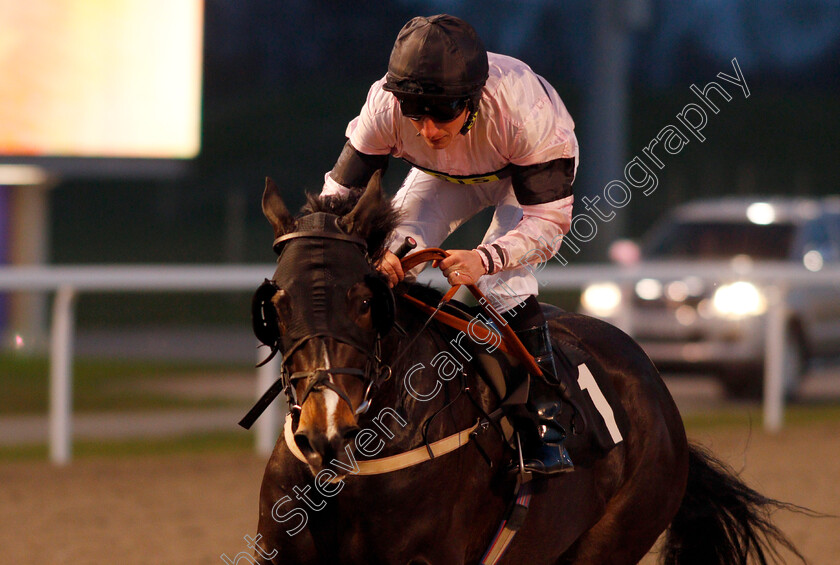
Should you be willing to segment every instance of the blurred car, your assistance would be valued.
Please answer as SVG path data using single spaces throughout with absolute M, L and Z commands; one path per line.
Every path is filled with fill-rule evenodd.
M 732 396 L 755 397 L 762 391 L 766 315 L 768 304 L 767 289 L 749 277 L 749 265 L 762 261 L 785 261 L 816 272 L 828 265 L 840 265 L 840 199 L 750 198 L 723 198 L 693 202 L 674 209 L 649 232 L 637 254 L 641 270 L 655 262 L 692 262 L 691 276 L 664 278 L 642 278 L 623 288 L 613 282 L 593 283 L 582 291 L 581 311 L 607 320 L 630 332 L 662 372 L 712 373 L 718 375 L 726 389 Z M 840 355 L 840 280 L 823 286 L 791 287 L 787 297 L 788 311 L 785 324 L 785 364 L 783 375 L 786 394 L 795 395 L 809 361 L 816 357 Z M 725 261 L 734 266 L 743 265 L 746 276 L 716 280 L 709 277 L 703 266 L 715 261 Z M 625 242 L 621 254 L 633 257 Z

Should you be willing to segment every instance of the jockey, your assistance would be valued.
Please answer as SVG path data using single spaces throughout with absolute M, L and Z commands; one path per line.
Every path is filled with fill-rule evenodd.
M 489 297 L 543 369 L 544 377 L 532 377 L 527 407 L 535 424 L 523 440 L 525 469 L 550 475 L 574 468 L 564 445 L 565 431 L 558 422 L 561 405 L 558 399 L 559 371 L 552 349 L 547 323 L 535 297 L 539 290 L 533 264 L 545 261 L 558 251 L 563 235 L 569 230 L 573 203 L 572 184 L 579 159 L 573 121 L 557 92 L 527 65 L 511 57 L 487 52 L 471 25 L 451 15 L 413 18 L 401 29 L 391 54 L 386 76 L 373 84 L 360 114 L 346 128 L 347 141 L 333 169 L 326 175 L 322 196 L 346 194 L 349 189 L 365 187 L 375 170 L 386 167 L 389 155 L 401 158 L 413 166 L 393 200 L 402 217 L 391 250 L 396 250 L 407 235 L 416 239 L 419 248 L 438 247 L 451 232 L 486 207 L 494 206 L 494 216 L 481 244 L 470 250 L 453 250 L 438 264 L 450 284 L 476 284 Z M 394 286 L 405 277 L 398 258 L 388 251 L 378 266 Z

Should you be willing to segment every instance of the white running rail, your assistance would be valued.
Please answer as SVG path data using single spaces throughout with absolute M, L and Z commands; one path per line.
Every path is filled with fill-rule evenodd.
M 251 291 L 274 272 L 274 265 L 193 265 L 140 265 L 134 266 L 93 265 L 81 266 L 0 267 L 0 291 L 38 291 L 54 293 L 50 341 L 50 410 L 49 441 L 51 462 L 61 465 L 70 461 L 72 442 L 72 376 L 76 297 L 82 292 L 171 291 L 193 292 L 212 291 Z M 735 269 L 728 263 L 680 263 L 668 262 L 626 267 L 612 265 L 548 266 L 535 272 L 543 290 L 576 289 L 595 281 L 629 282 L 648 277 L 667 278 L 694 276 L 707 280 L 737 280 L 745 277 L 768 286 L 771 292 L 766 328 L 764 403 L 763 414 L 765 430 L 778 431 L 782 427 L 784 406 L 783 383 L 786 295 L 793 286 L 840 284 L 840 266 L 829 266 L 816 273 L 787 263 L 754 264 L 747 269 Z M 257 422 L 255 441 L 257 451 L 263 454 L 271 453 L 279 426 L 280 415 L 276 402 Z M 278 369 L 276 361 L 257 370 L 257 394 L 261 394 L 276 378 Z M 420 281 L 442 284 L 442 275 L 426 271 L 421 276 Z

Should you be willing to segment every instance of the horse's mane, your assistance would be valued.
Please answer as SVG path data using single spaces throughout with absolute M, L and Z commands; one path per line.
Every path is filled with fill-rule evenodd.
M 365 238 L 368 250 L 368 255 L 374 263 L 380 258 L 389 242 L 391 234 L 399 222 L 399 213 L 393 206 L 390 197 L 383 195 L 375 210 L 368 217 L 367 223 L 361 231 L 368 234 Z M 336 195 L 323 197 L 315 194 L 307 194 L 307 202 L 302 208 L 298 218 L 314 213 L 321 212 L 342 216 L 351 212 L 365 191 L 353 188 L 347 196 L 340 196 Z

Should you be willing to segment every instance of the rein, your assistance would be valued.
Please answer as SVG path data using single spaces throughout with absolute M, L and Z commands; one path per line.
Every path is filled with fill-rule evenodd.
M 471 292 L 480 305 L 495 323 L 500 333 L 501 341 L 498 345 L 499 349 L 515 357 L 522 362 L 530 373 L 538 376 L 542 376 L 542 371 L 536 361 L 504 319 L 495 309 L 481 291 L 473 284 L 463 285 Z M 430 314 L 441 322 L 455 329 L 462 331 L 484 343 L 494 335 L 498 335 L 490 329 L 476 324 L 472 324 L 450 314 L 440 311 L 440 308 L 454 296 L 455 292 L 461 285 L 453 285 L 435 309 L 413 297 L 406 295 L 402 296 L 420 310 Z M 440 248 L 428 248 L 412 254 L 402 259 L 403 269 L 407 271 L 422 263 L 446 258 L 448 254 Z
M 408 468 L 434 459 L 457 450 L 466 445 L 487 427 L 493 416 L 491 415 L 477 421 L 473 426 L 436 441 L 405 452 L 382 458 L 354 462 L 353 474 L 369 476 L 388 473 Z M 525 520 L 532 497 L 531 473 L 519 472 L 512 500 L 506 509 L 496 533 L 481 559 L 481 565 L 495 565 L 500 562 Z M 475 285 L 466 285 L 484 309 L 496 323 L 503 337 L 496 347 L 520 360 L 531 372 L 541 376 L 541 371 L 535 360 L 512 330 Z M 453 285 L 435 308 L 407 295 L 402 296 L 420 310 L 430 315 L 417 335 L 419 336 L 433 318 L 467 334 L 485 344 L 491 339 L 492 330 L 465 321 L 440 310 L 450 300 L 461 285 Z M 406 272 L 420 263 L 446 258 L 446 252 L 438 248 L 430 248 L 410 255 L 401 260 L 403 268 Z M 293 433 L 293 416 L 289 414 L 284 423 L 284 439 L 291 453 L 304 464 L 309 464 L 295 443 Z M 409 343 L 402 351 L 408 351 Z M 486 460 L 487 455 L 479 448 Z M 332 482 L 342 480 L 336 477 Z
M 304 402 L 313 391 L 325 388 L 332 390 L 352 409 L 352 402 L 344 391 L 333 380 L 333 374 L 347 374 L 369 382 L 363 400 L 353 414 L 358 415 L 367 412 L 373 397 L 383 382 L 391 377 L 391 366 L 381 364 L 381 338 L 377 336 L 373 354 L 368 353 L 368 363 L 365 370 L 354 368 L 317 368 L 311 371 L 302 371 L 289 374 L 285 359 L 281 366 L 280 377 L 260 398 L 238 424 L 248 430 L 268 406 L 284 390 L 290 404 L 290 414 L 294 417 L 298 415 Z M 517 358 L 533 374 L 541 376 L 542 372 L 535 360 L 503 318 L 474 284 L 467 284 L 467 288 L 475 297 L 494 322 L 502 338 L 495 344 L 498 349 Z M 418 335 L 434 319 L 467 334 L 484 344 L 500 335 L 484 325 L 474 324 L 440 310 L 449 301 L 461 285 L 453 285 L 435 309 L 410 295 L 402 296 L 411 304 L 429 316 Z M 440 248 L 428 248 L 401 258 L 403 269 L 407 271 L 422 263 L 446 258 L 448 254 Z M 320 232 L 302 231 L 279 237 L 274 242 L 275 251 L 279 251 L 283 244 L 290 239 L 302 237 L 324 237 L 343 240 L 358 244 L 363 243 L 360 239 L 339 234 L 324 234 Z M 293 382 L 303 379 L 307 382 L 302 398 L 298 399 Z M 431 459 L 443 453 L 435 453 L 427 442 L 423 449 L 427 456 L 416 463 Z M 468 430 L 462 430 L 449 438 L 474 431 L 477 425 Z M 313 336 L 308 336 L 294 344 L 292 351 L 300 346 L 303 341 Z M 295 452 L 296 444 L 287 441 L 290 449 Z M 269 360 L 278 351 L 275 345 Z
M 501 561 L 527 516 L 532 494 L 531 474 L 519 471 L 512 500 L 505 512 L 495 535 L 480 561 L 481 565 L 496 565 Z M 465 445 L 468 441 L 461 443 L 461 437 L 473 438 L 493 420 L 492 414 L 482 423 L 481 418 L 473 427 L 423 447 L 383 459 L 365 461 L 366 467 L 370 466 L 371 474 L 390 472 L 387 462 L 402 457 L 406 467 L 431 459 Z M 498 349 L 512 355 L 522 362 L 531 374 L 541 377 L 542 371 L 536 361 L 504 319 L 493 307 L 480 290 L 473 284 L 467 284 L 467 288 L 490 316 L 501 333 L 501 343 L 496 344 Z M 423 328 L 434 318 L 447 325 L 463 332 L 483 343 L 487 343 L 491 338 L 492 329 L 472 324 L 440 310 L 450 300 L 461 285 L 453 285 L 435 309 L 407 294 L 403 297 L 420 310 L 430 315 Z M 448 253 L 438 248 L 429 248 L 410 255 L 401 260 L 403 270 L 407 271 L 421 263 L 447 257 Z M 444 442 L 453 445 L 449 451 L 437 453 L 432 448 Z M 415 456 L 419 459 L 417 463 L 410 462 Z M 520 448 L 520 470 L 522 465 Z M 287 432 L 286 439 L 288 444 L 289 436 Z

